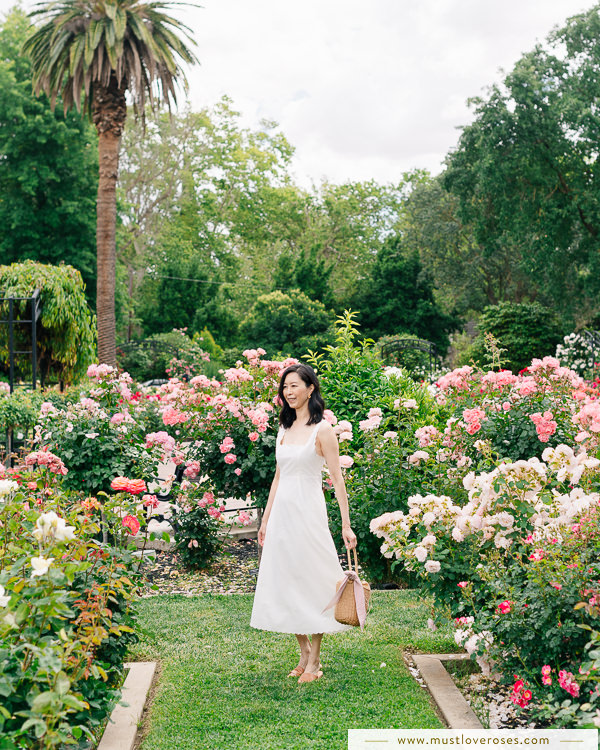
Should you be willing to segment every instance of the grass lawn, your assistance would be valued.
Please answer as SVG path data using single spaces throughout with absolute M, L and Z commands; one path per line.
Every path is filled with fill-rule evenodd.
M 348 728 L 441 728 L 427 693 L 416 683 L 403 664 L 401 648 L 430 652 L 456 651 L 450 630 L 431 632 L 426 627 L 429 607 L 414 591 L 375 591 L 366 629 L 324 636 L 322 648 L 323 679 L 303 686 L 285 675 L 297 662 L 297 643 L 294 636 L 258 631 L 249 627 L 252 595 L 204 595 L 192 598 L 179 595 L 164 595 L 141 600 L 138 604 L 142 640 L 131 649 L 130 660 L 160 660 L 158 683 L 142 733 L 141 750 L 298 750 L 305 748 L 324 750 L 345 750 Z

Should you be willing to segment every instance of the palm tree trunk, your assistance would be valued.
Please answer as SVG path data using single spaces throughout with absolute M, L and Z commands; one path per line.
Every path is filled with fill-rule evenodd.
M 98 356 L 99 362 L 116 366 L 116 330 L 115 307 L 116 263 L 116 185 L 118 176 L 119 149 L 124 123 L 127 115 L 124 84 L 119 85 L 113 75 L 108 86 L 97 86 L 94 91 L 92 107 L 92 118 L 98 132 L 99 178 L 97 201 L 97 300 Z
M 116 366 L 115 278 L 116 280 L 116 183 L 118 175 L 118 162 L 120 138 L 109 132 L 99 133 L 98 149 L 99 153 L 99 179 L 97 199 L 97 314 L 98 340 L 98 362 Z

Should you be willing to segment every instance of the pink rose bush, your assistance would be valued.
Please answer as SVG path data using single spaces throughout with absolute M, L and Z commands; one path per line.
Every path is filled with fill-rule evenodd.
M 38 456 L 43 452 L 59 455 L 66 471 L 66 486 L 75 490 L 81 489 L 89 494 L 94 495 L 101 491 L 109 492 L 111 480 L 125 472 L 129 477 L 137 477 L 152 481 L 157 478 L 159 463 L 166 461 L 182 462 L 182 453 L 176 442 L 167 432 L 150 429 L 158 424 L 162 410 L 160 394 L 135 391 L 130 376 L 107 365 L 91 365 L 88 369 L 89 380 L 75 402 L 58 405 L 48 402 L 42 404 L 35 432 L 35 442 Z

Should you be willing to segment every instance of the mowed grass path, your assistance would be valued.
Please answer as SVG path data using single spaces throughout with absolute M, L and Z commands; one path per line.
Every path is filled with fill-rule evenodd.
M 428 652 L 444 652 L 457 650 L 449 630 L 432 632 L 426 628 L 429 606 L 412 591 L 375 591 L 366 629 L 324 636 L 322 651 L 324 678 L 303 686 L 285 675 L 298 662 L 295 636 L 253 630 L 249 625 L 253 595 L 207 595 L 191 598 L 179 595 L 165 595 L 142 600 L 138 603 L 142 640 L 131 649 L 131 660 L 160 660 L 160 672 L 147 717 L 143 723 L 140 750 L 299 750 L 306 748 L 325 750 L 345 750 L 348 728 L 434 728 L 442 726 L 426 693 L 411 676 L 402 660 L 401 648 Z

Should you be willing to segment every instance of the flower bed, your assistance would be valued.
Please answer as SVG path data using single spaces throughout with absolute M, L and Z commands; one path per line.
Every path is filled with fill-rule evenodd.
M 507 372 L 480 372 L 466 366 L 438 380 L 437 402 L 449 411 L 445 426 L 428 425 L 414 431 L 420 447 L 409 459 L 409 464 L 424 469 L 422 491 L 409 497 L 406 505 L 373 519 L 370 529 L 383 541 L 382 554 L 418 575 L 424 588 L 434 593 L 437 619 L 445 614 L 455 618 L 457 642 L 463 644 L 486 671 L 493 670 L 513 685 L 512 701 L 538 719 L 564 726 L 600 726 L 598 682 L 600 678 L 600 637 L 598 622 L 600 595 L 599 533 L 600 461 L 597 457 L 600 428 L 600 409 L 594 391 L 578 376 L 550 357 L 535 362 L 519 377 Z M 435 491 L 429 471 L 437 468 L 439 484 Z
M 94 739 L 119 697 L 125 654 L 129 645 L 135 638 L 135 619 L 130 606 L 137 586 L 139 561 L 128 546 L 130 512 L 136 500 L 128 491 L 98 500 L 67 489 L 68 471 L 60 458 L 49 451 L 41 449 L 27 456 L 22 467 L 4 471 L 0 483 L 0 732 L 4 748 L 58 747 Z M 100 508 L 111 543 L 100 542 Z

